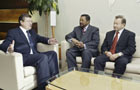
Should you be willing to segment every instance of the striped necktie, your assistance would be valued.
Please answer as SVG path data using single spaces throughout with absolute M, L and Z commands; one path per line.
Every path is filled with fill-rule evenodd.
M 29 32 L 30 31 L 26 31 L 29 41 L 29 45 L 33 52 L 33 53 L 37 53 L 37 51 L 35 49 L 34 44 L 32 40 L 31 35 Z

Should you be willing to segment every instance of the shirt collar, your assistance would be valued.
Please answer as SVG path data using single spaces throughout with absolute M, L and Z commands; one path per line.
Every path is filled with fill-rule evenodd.
M 120 35 L 122 32 L 123 32 L 124 28 L 118 31 Z
M 27 32 L 25 31 L 29 31 L 25 29 L 21 26 L 20 25 L 20 29 L 25 33 Z
M 89 23 L 85 28 L 84 26 L 84 30 L 88 30 L 87 29 L 89 25 Z

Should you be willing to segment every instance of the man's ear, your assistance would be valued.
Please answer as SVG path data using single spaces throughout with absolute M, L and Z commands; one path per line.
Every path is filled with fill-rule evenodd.
M 127 24 L 123 23 L 124 27 L 125 27 L 125 25 Z
M 88 21 L 88 24 L 90 24 L 90 21 Z
M 22 22 L 24 21 L 20 20 L 20 24 L 24 23 Z

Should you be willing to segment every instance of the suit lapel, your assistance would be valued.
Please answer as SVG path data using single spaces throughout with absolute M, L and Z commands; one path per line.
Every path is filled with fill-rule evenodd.
M 21 29 L 19 27 L 19 31 L 18 29 L 20 35 L 22 39 L 23 40 L 28 43 L 28 41 L 25 35 Z
M 35 44 L 35 37 L 34 39 L 33 35 L 31 31 L 33 30 L 29 30 L 29 34 L 30 33 L 33 44 Z
M 124 29 L 118 41 L 117 46 L 119 44 L 126 35 L 125 36 L 126 32 L 125 34 L 125 29 Z
M 80 35 L 79 40 L 82 41 L 83 34 L 82 30 L 84 29 L 80 28 L 79 33 L 80 31 L 79 37 Z
M 110 40 L 108 40 L 112 42 L 110 42 L 111 44 L 112 45 L 114 39 L 115 31 L 115 30 L 110 34 L 109 38 L 110 36 Z
M 90 32 L 90 27 L 91 29 L 90 25 L 89 25 L 84 35 L 82 32 L 82 37 L 81 41 L 83 41 L 84 42 L 87 38 Z

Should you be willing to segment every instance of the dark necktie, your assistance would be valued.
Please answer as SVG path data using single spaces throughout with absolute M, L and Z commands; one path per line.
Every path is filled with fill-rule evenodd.
M 118 33 L 120 32 L 116 32 L 116 36 L 114 38 L 110 51 L 113 55 L 114 54 L 116 50 L 116 47 L 118 39 Z
M 32 40 L 31 35 L 28 30 L 27 32 L 26 30 L 29 41 L 29 45 L 33 52 L 33 53 L 37 53 L 34 47 L 34 44 Z

